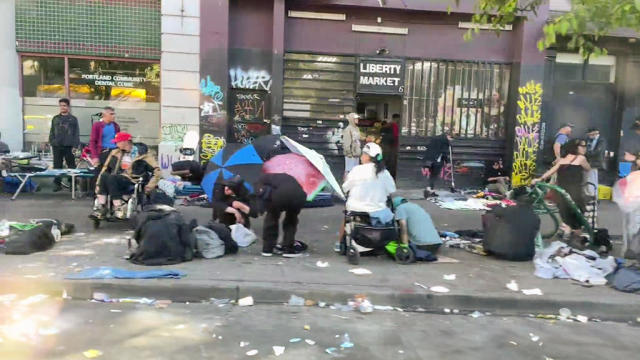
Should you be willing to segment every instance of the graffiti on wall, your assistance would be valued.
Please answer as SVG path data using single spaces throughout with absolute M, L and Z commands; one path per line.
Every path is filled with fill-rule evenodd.
M 258 93 L 239 93 L 234 95 L 232 106 L 234 115 L 234 121 L 264 121 L 266 115 L 265 102 L 265 95 Z
M 519 100 L 517 101 L 518 109 L 518 113 L 516 117 L 515 138 L 515 147 L 513 161 L 512 183 L 514 187 L 526 185 L 530 184 L 535 172 L 537 155 L 539 148 L 542 95 L 542 85 L 533 81 L 529 81 L 526 85 L 519 88 Z
M 451 181 L 452 179 L 452 168 L 450 163 L 446 163 L 442 168 L 440 172 L 439 177 L 445 181 Z M 428 168 L 423 168 L 422 167 L 421 172 L 424 177 L 429 177 L 430 175 L 430 169 Z
M 209 133 L 203 133 L 200 144 L 200 159 L 202 164 L 205 164 L 226 145 L 226 141 L 223 137 L 215 136 Z
M 188 130 L 188 125 L 182 124 L 165 124 L 161 126 L 161 142 L 170 143 L 182 143 L 185 135 Z
M 229 70 L 230 79 L 232 88 L 264 90 L 269 91 L 272 83 L 272 76 L 265 70 L 260 70 L 250 69 L 246 71 L 239 67 L 234 69 Z
M 199 157 L 202 164 L 207 163 L 225 144 L 224 134 L 226 133 L 227 119 L 226 111 L 224 109 L 224 94 L 221 88 L 207 74 L 206 78 L 201 79 L 200 84 L 201 100 L 200 111 L 200 153 Z

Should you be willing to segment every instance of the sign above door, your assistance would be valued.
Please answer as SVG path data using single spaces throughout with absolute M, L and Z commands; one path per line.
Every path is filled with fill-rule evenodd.
M 371 58 L 359 58 L 358 67 L 358 76 L 357 89 L 358 93 L 381 94 L 391 94 L 396 95 L 404 93 L 404 83 L 405 63 L 403 59 Z

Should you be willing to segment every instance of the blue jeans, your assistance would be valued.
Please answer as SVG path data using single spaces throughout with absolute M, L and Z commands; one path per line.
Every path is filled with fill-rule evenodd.
M 393 221 L 394 216 L 392 212 L 388 207 L 384 209 L 380 210 L 369 213 L 371 225 L 375 227 L 382 227 L 388 224 Z

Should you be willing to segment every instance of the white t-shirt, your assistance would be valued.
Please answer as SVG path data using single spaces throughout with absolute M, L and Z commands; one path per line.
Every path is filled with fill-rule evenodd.
M 389 172 L 385 170 L 376 175 L 374 163 L 367 163 L 355 167 L 348 173 L 347 178 L 342 187 L 345 192 L 349 192 L 346 209 L 350 211 L 373 212 L 382 210 L 387 208 L 386 202 L 389 195 L 396 191 L 395 183 Z

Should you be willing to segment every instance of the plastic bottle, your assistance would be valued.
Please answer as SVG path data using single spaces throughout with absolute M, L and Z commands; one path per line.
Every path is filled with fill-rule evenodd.
M 52 225 L 51 232 L 56 242 L 60 241 L 61 237 L 61 233 L 56 224 Z
M 4 220 L 0 221 L 0 238 L 7 237 L 8 237 L 10 233 L 10 228 L 9 223 L 6 219 L 2 219 Z
M 351 341 L 349 336 L 348 333 L 345 333 L 342 337 L 342 344 L 339 346 L 342 348 L 352 348 L 354 345 Z

